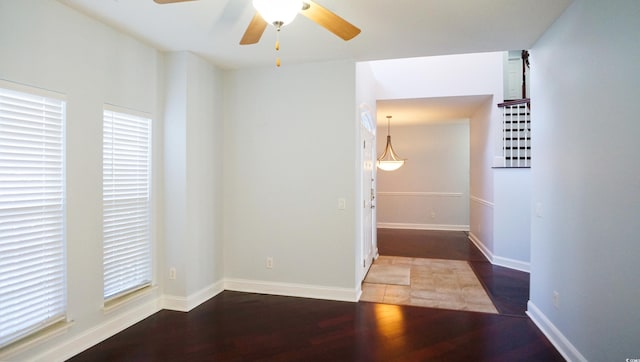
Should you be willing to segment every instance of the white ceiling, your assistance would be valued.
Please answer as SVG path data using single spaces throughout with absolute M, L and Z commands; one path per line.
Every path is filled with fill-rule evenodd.
M 201 56 L 224 69 L 235 69 L 259 66 L 274 66 L 278 55 L 282 60 L 282 66 L 294 63 L 350 59 L 360 61 L 521 49 L 528 49 L 563 11 L 572 0 L 314 0 L 362 29 L 362 33 L 347 43 L 303 16 L 298 16 L 293 22 L 282 29 L 280 37 L 281 49 L 277 56 L 274 47 L 275 29 L 269 26 L 258 44 L 240 46 L 239 41 L 255 12 L 250 0 L 201 0 L 162 5 L 157 4 L 152 0 L 57 0 L 144 41 L 163 51 L 189 51 Z M 386 124 L 386 115 L 393 115 L 392 123 L 396 125 L 468 119 L 482 102 L 486 101 L 486 97 L 456 97 L 404 100 L 378 101 L 377 119 L 379 124 Z
M 392 126 L 426 124 L 461 121 L 470 119 L 480 106 L 486 102 L 492 100 L 491 96 L 486 95 L 484 96 L 465 96 L 411 99 L 387 100 L 377 100 L 377 122 L 379 126 L 386 125 L 386 116 L 392 116 L 391 121 Z
M 350 59 L 358 61 L 519 49 L 528 49 L 569 4 L 571 0 L 317 0 L 315 1 L 362 29 L 362 33 L 347 43 L 305 17 L 299 16 L 282 30 L 280 58 L 284 67 L 288 63 Z M 275 28 L 268 27 L 259 44 L 240 46 L 239 42 L 254 13 L 251 0 L 201 0 L 162 5 L 157 4 L 152 0 L 57 0 L 166 51 L 191 51 L 226 69 L 273 65 L 275 61 Z

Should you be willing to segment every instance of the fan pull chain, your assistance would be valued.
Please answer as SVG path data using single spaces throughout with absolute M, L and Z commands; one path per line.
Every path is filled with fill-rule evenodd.
M 276 52 L 279 52 L 280 48 L 280 46 L 279 37 L 281 28 L 279 25 L 277 28 L 277 36 L 276 40 L 275 47 Z M 276 57 L 276 66 L 279 67 L 280 67 L 281 64 L 280 59 L 279 57 Z

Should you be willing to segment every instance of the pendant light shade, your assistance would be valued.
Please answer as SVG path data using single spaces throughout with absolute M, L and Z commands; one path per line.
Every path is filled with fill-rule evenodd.
M 399 157 L 394 150 L 391 142 L 390 129 L 390 122 L 391 116 L 386 116 L 388 124 L 388 132 L 385 149 L 381 156 L 377 160 L 377 167 L 382 170 L 387 171 L 394 171 L 403 166 L 406 160 Z
M 303 6 L 303 2 L 300 0 L 253 0 L 253 6 L 260 14 L 265 21 L 270 24 L 279 24 L 279 26 L 283 26 L 291 22 L 296 16 Z

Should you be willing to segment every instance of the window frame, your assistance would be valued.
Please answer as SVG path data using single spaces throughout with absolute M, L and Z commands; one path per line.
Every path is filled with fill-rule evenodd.
M 152 286 L 154 277 L 153 231 L 152 196 L 153 174 L 152 170 L 153 162 L 153 119 L 149 114 L 109 104 L 103 105 L 103 138 L 102 165 L 103 169 L 102 174 L 102 210 L 103 270 L 103 298 L 105 307 L 111 307 L 115 304 L 119 303 L 122 299 L 142 289 Z M 107 275 L 109 268 L 106 266 L 108 242 L 107 233 L 105 224 L 106 220 L 107 209 L 105 197 L 106 187 L 106 175 L 107 165 L 105 164 L 107 157 L 107 117 L 111 117 L 111 122 L 116 115 L 120 119 L 129 118 L 147 122 L 147 142 L 146 177 L 147 181 L 146 186 L 146 200 L 144 208 L 146 215 L 145 234 L 146 232 L 146 278 L 142 278 L 139 283 L 120 288 L 114 291 L 112 286 L 107 279 Z
M 31 323 L 24 327 L 7 334 L 6 339 L 0 335 L 0 351 L 6 351 L 10 347 L 23 340 L 45 330 L 49 330 L 60 324 L 66 324 L 68 320 L 67 245 L 67 198 L 66 185 L 67 179 L 66 152 L 67 100 L 65 95 L 55 92 L 31 86 L 16 83 L 0 79 L 0 85 L 3 97 L 22 97 L 27 103 L 29 98 L 36 104 L 35 99 L 42 98 L 41 108 L 42 128 L 46 128 L 50 119 L 54 119 L 60 123 L 51 125 L 53 128 L 58 127 L 53 136 L 48 132 L 45 139 L 45 131 L 42 132 L 42 143 L 51 143 L 50 137 L 55 139 L 54 148 L 59 148 L 52 153 L 50 145 L 41 147 L 41 169 L 45 168 L 44 163 L 57 165 L 55 176 L 52 178 L 44 174 L 40 174 L 42 185 L 38 187 L 43 191 L 47 190 L 60 196 L 55 197 L 56 202 L 52 208 L 43 205 L 52 205 L 41 200 L 39 223 L 34 223 L 35 219 L 27 221 L 26 217 L 21 219 L 31 223 L 33 229 L 37 224 L 41 228 L 48 224 L 45 220 L 52 220 L 42 216 L 49 215 L 60 218 L 56 224 L 54 242 L 44 242 L 48 238 L 41 234 L 38 245 L 55 245 L 55 253 L 56 267 L 54 271 L 55 279 L 59 285 L 55 293 L 49 294 L 48 303 L 44 301 L 41 302 L 39 311 L 46 310 L 46 318 L 34 319 Z M 23 143 L 28 133 L 16 133 L 14 138 L 9 134 L 3 147 L 0 142 L 0 163 L 3 159 L 8 164 L 13 159 L 24 158 L 24 163 L 35 161 L 28 161 L 28 145 Z M 9 170 L 4 175 L 0 172 L 0 183 L 6 181 L 9 189 L 12 184 L 19 188 L 25 187 L 20 182 L 31 187 L 37 186 L 38 181 L 15 178 L 12 183 Z M 14 123 L 17 127 L 27 129 L 29 125 L 26 120 L 27 114 L 15 113 Z M 6 127 L 6 133 L 12 133 L 9 119 L 7 116 Z M 23 153 L 11 153 L 13 146 L 17 150 L 21 148 L 25 149 Z M 60 298 L 57 304 L 51 304 L 52 296 Z M 46 102 L 54 109 L 59 107 L 59 113 L 47 108 Z M 44 262 L 40 262 L 36 271 L 44 269 Z M 35 293 L 29 300 L 33 300 L 35 294 L 39 294 L 43 291 L 41 287 L 39 292 Z M 21 115 L 24 122 L 20 126 L 18 122 Z M 14 221 L 16 214 L 10 211 L 6 215 L 14 215 Z M 45 284 L 44 291 L 53 284 Z M 2 156 L 2 148 L 6 150 L 5 157 Z M 24 256 L 24 244 L 20 254 Z M 46 209 L 54 209 L 54 211 L 45 212 Z M 50 114 L 60 114 L 57 118 Z M 5 210 L 15 210 L 8 206 Z M 40 286 L 44 281 L 44 277 L 39 284 Z M 0 197 L 0 207 L 3 202 Z M 47 304 L 50 309 L 44 309 Z M 52 252 L 46 255 L 53 256 Z M 16 142 L 10 142 L 11 138 Z M 51 186 L 52 182 L 57 186 Z M 4 249 L 0 244 L 0 250 Z M 5 168 L 1 166 L 0 171 Z M 0 223 L 0 234 L 2 228 Z M 16 313 L 16 309 L 11 313 Z M 59 160 L 55 161 L 56 156 Z M 26 242 L 22 240 L 17 242 Z

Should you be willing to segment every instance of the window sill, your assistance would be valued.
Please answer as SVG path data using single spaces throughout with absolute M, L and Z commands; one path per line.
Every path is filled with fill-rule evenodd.
M 74 322 L 71 320 L 62 320 L 47 327 L 22 338 L 0 349 L 0 360 L 2 361 L 11 359 L 11 357 L 16 355 L 37 345 L 61 335 L 65 333 L 73 326 Z
M 104 302 L 102 309 L 103 310 L 103 314 L 107 315 L 111 313 L 144 297 L 149 295 L 157 289 L 157 286 L 153 285 L 146 285 L 139 289 L 134 290 L 130 292 Z

